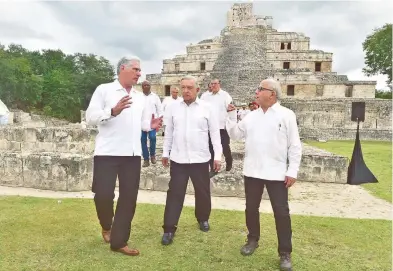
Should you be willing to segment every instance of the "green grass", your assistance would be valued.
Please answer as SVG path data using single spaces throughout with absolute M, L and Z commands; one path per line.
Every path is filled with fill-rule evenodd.
M 379 181 L 379 183 L 374 183 L 362 184 L 362 186 L 370 191 L 374 195 L 387 201 L 392 202 L 392 142 L 368 141 L 361 141 L 362 151 L 364 160 L 367 166 Z M 328 151 L 334 153 L 345 156 L 351 159 L 354 146 L 354 141 L 329 141 L 325 143 L 312 141 L 307 141 L 305 143 Z
M 269 214 L 261 214 L 261 239 L 260 248 L 250 257 L 242 257 L 239 250 L 246 237 L 246 231 L 243 212 L 232 211 L 212 210 L 211 231 L 207 233 L 200 232 L 195 221 L 193 208 L 184 208 L 181 218 L 178 233 L 172 246 L 163 247 L 160 242 L 162 232 L 161 228 L 164 206 L 142 204 L 138 205 L 132 227 L 131 244 L 141 250 L 140 257 L 130 257 L 111 252 L 107 244 L 102 241 L 93 201 L 89 199 L 66 199 L 60 203 L 55 199 L 46 199 L 23 197 L 0 197 L 0 269 L 9 271 L 14 270 L 170 270 L 261 270 L 268 271 L 277 269 L 276 235 L 273 216 Z M 294 250 L 293 254 L 294 270 L 311 271 L 354 270 L 358 271 L 365 270 L 380 271 L 391 270 L 391 221 L 345 219 L 299 216 L 292 216 Z

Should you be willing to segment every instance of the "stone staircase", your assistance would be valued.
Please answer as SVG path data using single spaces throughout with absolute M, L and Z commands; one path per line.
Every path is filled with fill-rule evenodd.
M 222 88 L 230 93 L 234 100 L 241 103 L 247 103 L 254 98 L 255 90 L 262 79 L 273 75 L 273 71 L 266 64 L 268 44 L 267 41 L 268 29 L 260 27 L 245 29 L 231 29 L 222 39 L 223 49 L 216 62 L 210 75 L 204 78 L 204 86 L 213 78 L 217 78 L 221 79 L 221 84 Z

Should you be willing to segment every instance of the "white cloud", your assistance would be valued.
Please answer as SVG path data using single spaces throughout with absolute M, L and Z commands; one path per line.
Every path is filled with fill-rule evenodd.
M 123 54 L 133 54 L 141 56 L 144 73 L 160 73 L 162 66 L 162 60 L 186 52 L 186 45 L 219 35 L 226 22 L 226 13 L 232 4 L 227 2 L 84 2 L 0 2 L 0 43 L 5 45 L 16 43 L 31 50 L 44 49 L 60 49 L 67 53 L 93 53 L 108 58 L 114 65 Z M 333 52 L 333 69 L 340 74 L 347 74 L 350 80 L 377 80 L 379 88 L 385 86 L 386 76 L 366 77 L 361 70 L 364 66 L 364 54 L 362 50 L 362 42 L 375 28 L 392 21 L 391 13 L 393 6 L 392 1 L 340 2 L 267 2 L 254 2 L 254 10 L 256 14 L 274 16 L 273 26 L 280 31 L 302 32 L 311 39 L 311 48 Z

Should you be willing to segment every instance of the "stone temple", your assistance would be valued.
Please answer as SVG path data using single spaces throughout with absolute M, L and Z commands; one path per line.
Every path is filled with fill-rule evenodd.
M 162 74 L 147 74 L 146 79 L 150 81 L 154 90 L 161 96 L 169 96 L 170 86 L 178 86 L 180 78 L 187 74 L 197 77 L 201 84 L 202 91 L 206 90 L 210 78 L 221 78 L 222 88 L 229 92 L 236 102 L 248 102 L 252 97 L 256 88 L 261 80 L 267 77 L 273 77 L 281 82 L 284 97 L 307 98 L 315 97 L 334 98 L 356 97 L 361 98 L 374 98 L 376 81 L 350 81 L 346 75 L 340 75 L 332 70 L 333 53 L 310 49 L 310 38 L 301 33 L 291 32 L 281 32 L 273 28 L 273 18 L 269 16 L 264 17 L 253 15 L 253 3 L 233 4 L 227 15 L 226 27 L 221 31 L 220 36 L 203 40 L 195 44 L 188 44 L 185 55 L 178 55 L 171 59 L 164 59 Z
M 310 38 L 301 33 L 291 32 L 281 32 L 273 28 L 273 19 L 269 16 L 264 17 L 253 15 L 253 3 L 242 3 L 233 5 L 227 16 L 226 26 L 221 32 L 220 36 L 198 42 L 187 46 L 185 55 L 178 55 L 171 59 L 163 59 L 163 68 L 161 74 L 147 74 L 146 79 L 152 83 L 152 90 L 162 97 L 170 95 L 170 86 L 179 86 L 180 78 L 185 75 L 192 75 L 199 79 L 201 86 L 201 92 L 206 91 L 209 80 L 213 78 L 219 78 L 223 89 L 229 92 L 237 105 L 243 104 L 252 101 L 256 88 L 262 79 L 272 77 L 281 82 L 283 97 L 281 104 L 293 110 L 297 114 L 301 136 L 306 139 L 347 139 L 354 140 L 356 132 L 356 123 L 351 121 L 351 110 L 352 102 L 361 101 L 366 102 L 366 120 L 359 125 L 362 130 L 361 139 L 378 140 L 392 140 L 392 104 L 390 100 L 375 99 L 375 91 L 376 81 L 350 81 L 346 75 L 340 75 L 332 70 L 332 53 L 310 49 Z

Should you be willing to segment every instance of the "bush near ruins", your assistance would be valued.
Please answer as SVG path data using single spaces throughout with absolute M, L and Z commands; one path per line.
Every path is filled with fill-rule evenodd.
M 392 89 L 391 89 L 387 91 L 381 90 L 376 90 L 375 96 L 376 98 L 385 99 L 392 99 Z
M 29 112 L 36 112 L 74 122 L 80 121 L 80 110 L 85 109 L 90 98 L 95 89 L 99 84 L 111 81 L 115 77 L 114 68 L 107 59 L 91 54 L 86 54 L 76 53 L 72 55 L 68 55 L 59 50 L 30 51 L 24 48 L 20 45 L 12 44 L 6 48 L 0 44 L 0 99 L 8 106 L 14 109 L 18 109 Z
M 373 33 L 367 37 L 363 44 L 363 49 L 366 55 L 365 57 L 365 61 L 366 67 L 362 70 L 367 76 L 380 74 L 387 75 L 388 79 L 387 84 L 392 84 L 392 24 L 385 24 L 383 27 L 375 29 Z

